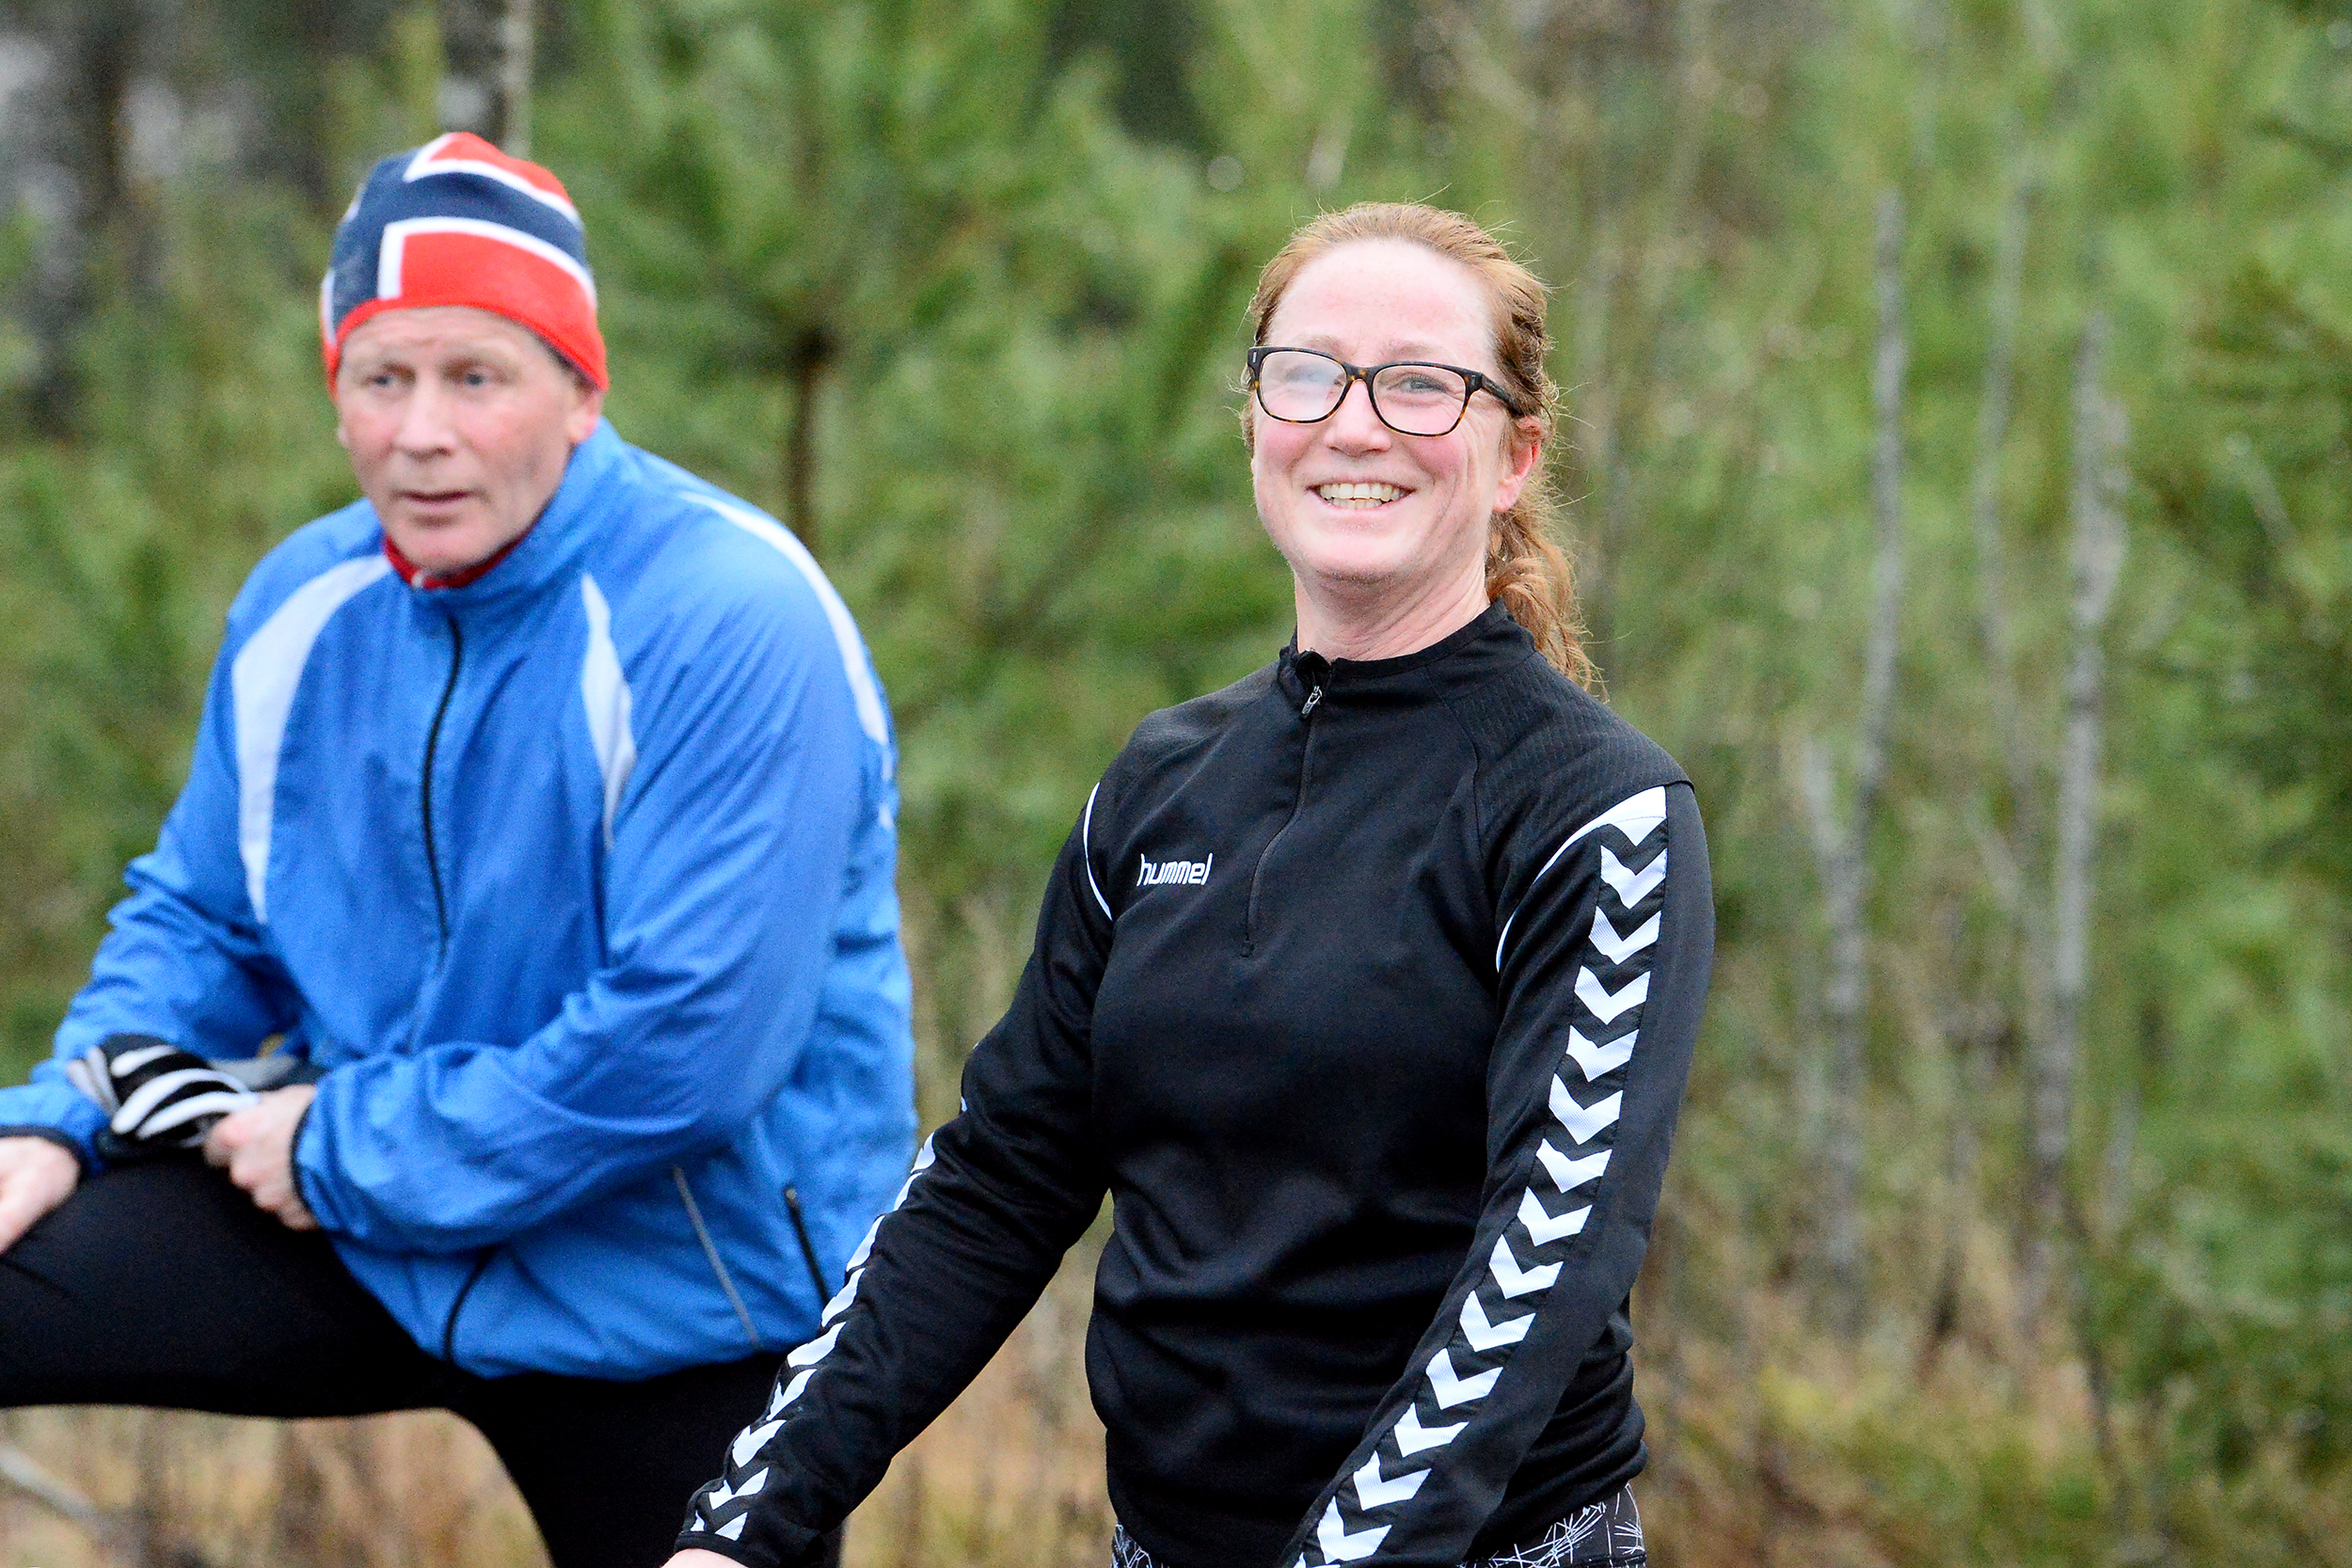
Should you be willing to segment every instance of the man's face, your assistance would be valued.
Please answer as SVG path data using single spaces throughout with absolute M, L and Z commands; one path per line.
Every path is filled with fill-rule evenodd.
M 447 576 L 487 560 L 527 531 L 560 484 L 571 451 L 592 433 L 601 413 L 602 394 L 567 371 L 532 331 L 502 316 L 468 306 L 392 309 L 364 322 L 346 339 L 333 386 L 338 438 L 348 451 L 360 487 L 400 554 L 430 576 Z

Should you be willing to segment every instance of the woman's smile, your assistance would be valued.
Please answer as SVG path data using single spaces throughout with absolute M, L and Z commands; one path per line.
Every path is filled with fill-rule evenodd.
M 1348 511 L 1372 511 L 1402 499 L 1410 491 L 1396 484 L 1375 482 L 1336 482 L 1311 486 L 1310 491 L 1327 505 Z

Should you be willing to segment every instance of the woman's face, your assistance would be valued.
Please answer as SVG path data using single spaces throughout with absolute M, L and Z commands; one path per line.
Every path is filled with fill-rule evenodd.
M 1444 436 L 1406 436 L 1378 420 L 1359 381 L 1332 416 L 1312 425 L 1273 420 L 1252 400 L 1253 486 L 1261 519 L 1307 593 L 1322 587 L 1356 599 L 1370 591 L 1385 602 L 1406 602 L 1453 591 L 1468 577 L 1482 590 L 1490 517 L 1517 500 L 1540 447 L 1487 391 L 1472 395 L 1462 421 Z M 1497 372 L 1488 291 L 1470 268 L 1411 241 L 1355 241 L 1325 253 L 1299 272 L 1266 325 L 1264 343 L 1315 349 L 1359 366 L 1402 360 L 1431 360 L 1493 374 Z

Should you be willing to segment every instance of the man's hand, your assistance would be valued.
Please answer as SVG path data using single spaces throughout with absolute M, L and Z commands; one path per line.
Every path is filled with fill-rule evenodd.
M 19 1135 L 0 1138 L 0 1252 L 5 1252 L 37 1221 L 62 1203 L 77 1186 L 81 1167 L 73 1155 L 45 1137 Z
M 312 1084 L 265 1091 L 255 1103 L 227 1116 L 215 1126 L 203 1144 L 204 1158 L 212 1164 L 226 1169 L 232 1182 L 251 1196 L 257 1206 L 294 1230 L 317 1229 L 317 1223 L 302 1200 L 293 1169 L 293 1139 L 317 1089 Z

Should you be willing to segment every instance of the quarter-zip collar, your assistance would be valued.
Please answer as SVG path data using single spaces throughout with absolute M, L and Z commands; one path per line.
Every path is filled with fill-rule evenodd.
M 1318 687 L 1323 692 L 1315 704 L 1318 712 L 1339 707 L 1409 705 L 1469 689 L 1535 654 L 1533 641 L 1498 600 L 1462 627 L 1425 648 L 1394 657 L 1374 660 L 1326 659 L 1311 652 L 1301 656 L 1295 637 L 1280 652 L 1275 674 L 1276 684 L 1295 712 L 1305 706 Z
M 532 526 L 476 577 L 460 573 L 455 582 L 410 589 L 469 623 L 486 615 L 503 614 L 529 602 L 553 585 L 569 581 L 575 562 L 612 512 L 611 488 L 617 470 L 628 459 L 628 450 L 609 422 L 600 419 L 594 432 L 571 452 L 561 483 Z

